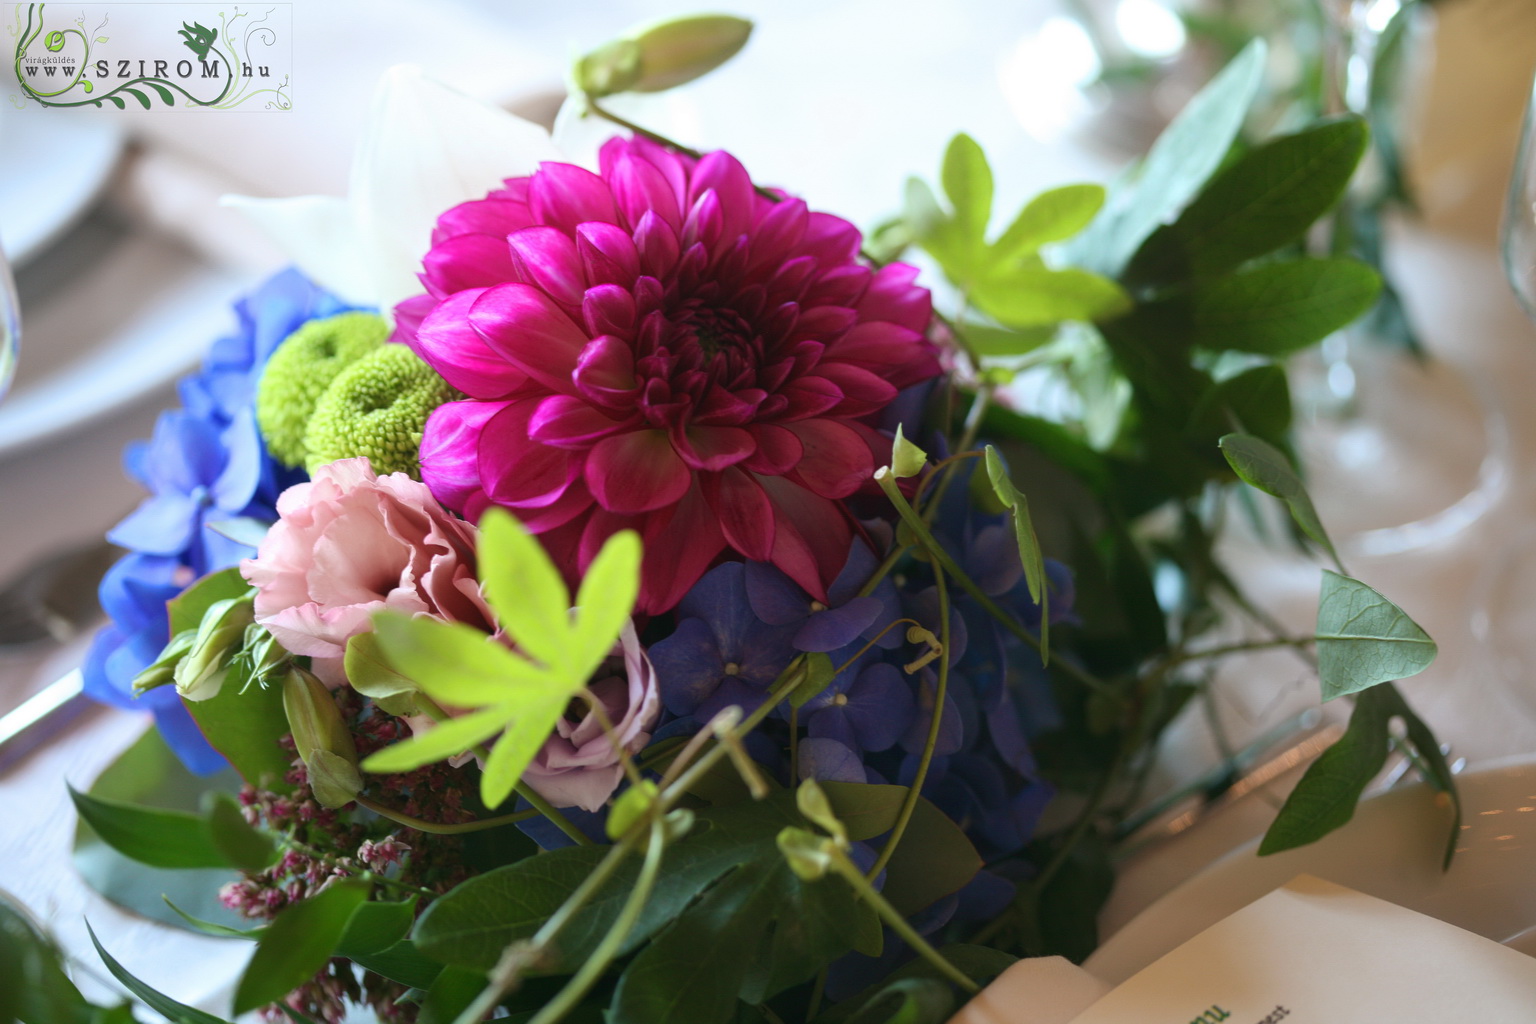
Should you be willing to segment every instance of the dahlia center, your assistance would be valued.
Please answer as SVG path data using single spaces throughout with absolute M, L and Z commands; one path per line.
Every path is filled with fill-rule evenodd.
M 745 319 L 731 310 L 700 306 L 690 309 L 677 321 L 677 325 L 702 351 L 707 360 L 711 361 L 720 354 L 734 352 L 751 343 L 756 333 Z

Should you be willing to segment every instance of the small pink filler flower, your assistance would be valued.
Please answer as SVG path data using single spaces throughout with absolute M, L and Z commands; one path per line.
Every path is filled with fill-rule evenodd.
M 256 558 L 241 562 L 241 573 L 256 589 L 255 616 L 289 652 L 321 659 L 342 658 L 348 638 L 372 630 L 372 613 L 384 608 L 464 622 L 493 633 L 493 617 L 481 596 L 476 576 L 475 528 L 444 510 L 425 485 L 400 472 L 377 477 L 366 458 L 345 459 L 318 468 L 312 480 L 286 489 L 277 501 L 278 520 L 261 543 Z
M 646 544 L 639 611 L 664 612 L 726 552 L 776 565 L 819 600 L 845 559 L 853 529 L 843 503 L 889 455 L 890 441 L 867 424 L 903 388 L 937 375 L 940 366 L 926 338 L 932 304 L 911 266 L 894 263 L 875 270 L 858 261 L 862 237 L 852 225 L 793 198 L 761 195 L 740 163 L 722 151 L 695 160 L 645 140 L 614 138 L 601 150 L 599 174 L 556 162 L 442 215 L 421 278 L 428 292 L 397 307 L 401 338 L 469 399 L 441 406 L 427 423 L 421 454 L 423 477 L 439 500 L 474 519 L 491 503 L 507 507 L 541 538 L 568 575 L 575 579 L 613 532 L 634 527 Z

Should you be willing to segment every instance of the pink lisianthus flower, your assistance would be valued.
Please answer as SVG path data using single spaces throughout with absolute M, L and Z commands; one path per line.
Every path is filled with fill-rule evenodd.
M 927 337 L 932 301 L 909 265 L 870 268 L 859 261 L 861 235 L 851 224 L 792 199 L 764 197 L 735 158 L 719 151 L 694 160 L 647 141 L 615 138 L 602 148 L 599 174 L 555 162 L 440 217 L 421 277 L 429 293 L 397 306 L 398 335 L 469 399 L 441 406 L 427 423 L 421 454 L 424 479 L 442 502 L 474 519 L 490 504 L 506 506 L 538 535 L 572 580 L 580 576 L 608 536 L 625 527 L 637 529 L 646 544 L 639 612 L 669 610 L 714 562 L 730 554 L 776 565 L 820 601 L 846 556 L 853 529 L 842 505 L 889 456 L 890 441 L 867 424 L 901 389 L 940 373 Z
M 241 562 L 241 574 L 257 591 L 254 602 L 255 617 L 289 652 L 319 659 L 341 659 L 349 638 L 372 630 L 371 615 L 384 608 L 464 622 L 493 633 L 493 619 L 476 579 L 475 527 L 444 510 L 425 485 L 400 472 L 378 477 L 366 458 L 353 458 L 319 467 L 311 481 L 288 488 L 277 500 L 278 519 L 260 545 L 256 558 Z
M 581 699 L 571 706 L 583 712 L 579 718 L 564 717 L 524 774 L 524 781 L 556 807 L 575 806 L 587 811 L 598 811 L 619 784 L 624 774 L 617 751 L 599 721 Z M 655 671 L 640 644 L 633 623 L 626 624 L 612 656 L 588 684 L 614 726 L 616 737 L 623 750 L 633 755 L 645 747 L 661 711 Z

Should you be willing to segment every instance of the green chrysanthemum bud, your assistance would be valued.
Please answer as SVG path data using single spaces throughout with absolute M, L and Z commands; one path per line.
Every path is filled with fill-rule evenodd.
M 258 425 L 272 456 L 287 466 L 300 466 L 308 461 L 305 441 L 308 424 L 322 395 L 342 371 L 383 344 L 390 330 L 386 322 L 376 314 L 352 312 L 306 323 L 281 343 L 266 365 L 258 385 L 256 403 Z
M 405 345 L 391 344 L 382 347 L 353 364 L 336 377 L 317 403 L 305 437 L 308 471 L 339 459 L 366 456 L 377 474 L 403 472 L 420 479 L 419 448 L 426 419 L 438 406 L 462 396 Z

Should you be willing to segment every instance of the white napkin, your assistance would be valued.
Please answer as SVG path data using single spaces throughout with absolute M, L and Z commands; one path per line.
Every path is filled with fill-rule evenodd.
M 1043 957 L 1020 960 L 1004 972 L 951 1019 L 950 1024 L 1067 1024 L 1111 989 L 1109 985 L 1062 957 Z

